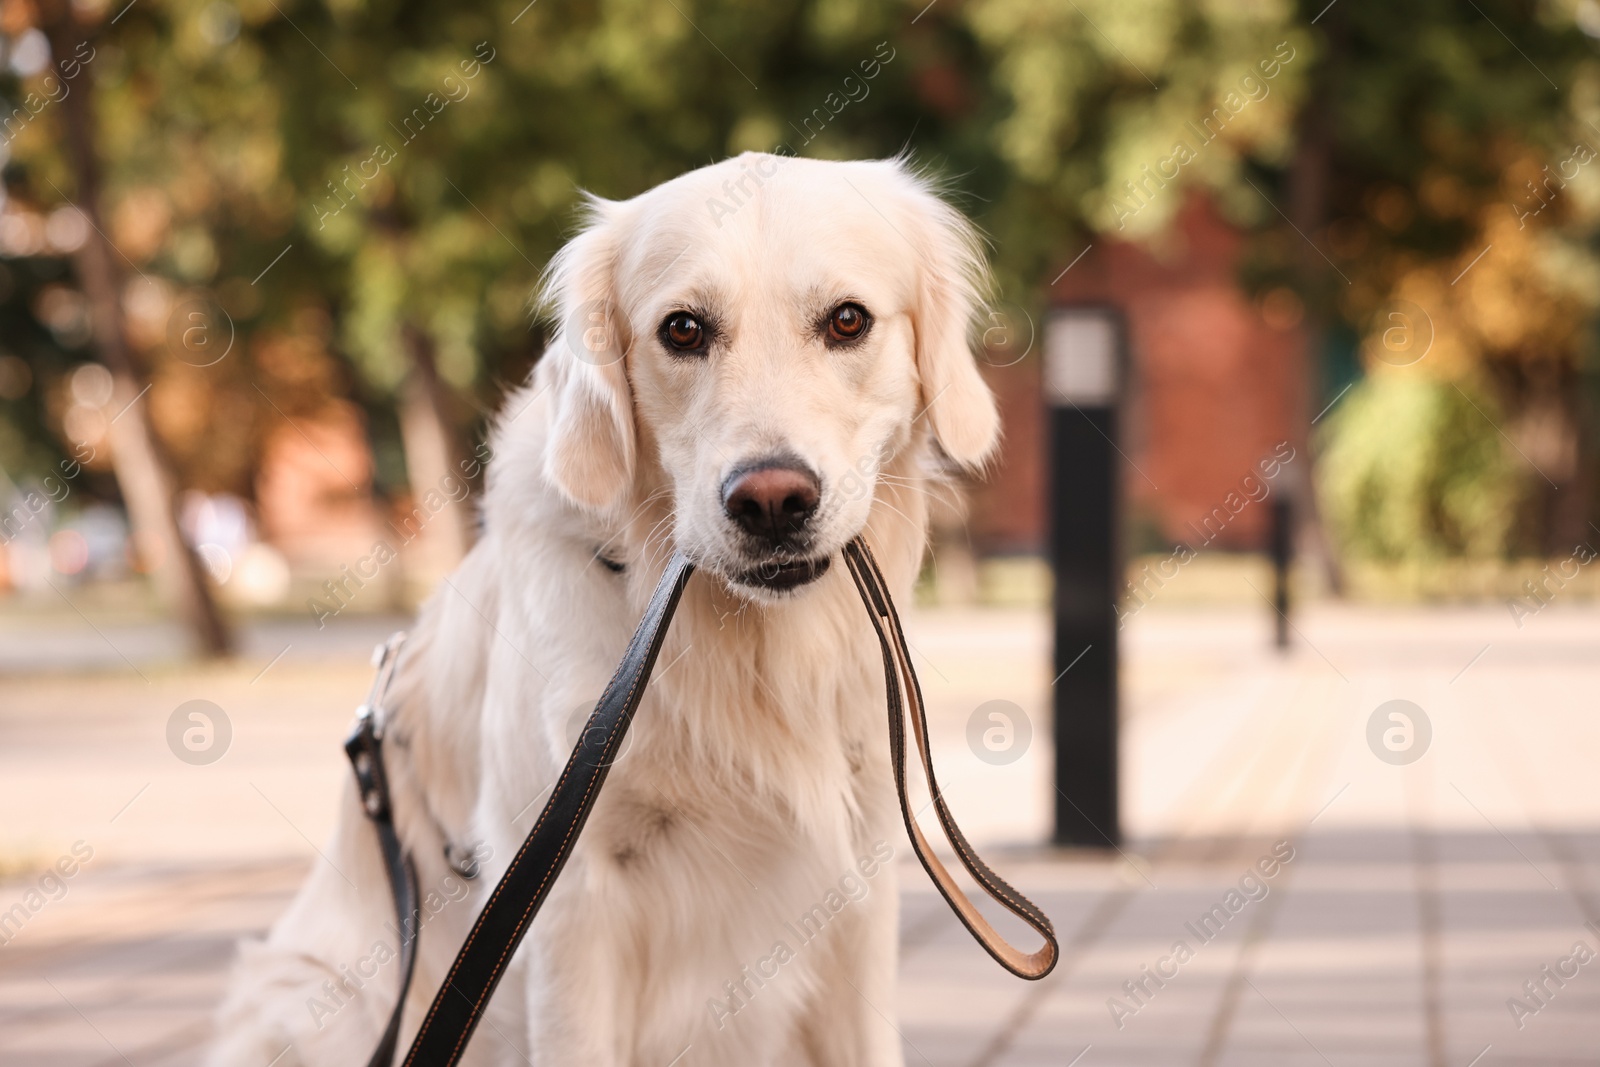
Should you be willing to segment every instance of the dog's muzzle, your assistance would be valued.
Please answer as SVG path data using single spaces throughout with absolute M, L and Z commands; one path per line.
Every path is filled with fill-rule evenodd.
M 754 564 L 730 574 L 728 580 L 737 585 L 774 592 L 790 591 L 820 578 L 830 567 L 830 557 L 808 554 L 814 535 L 813 521 L 819 509 L 822 494 L 821 479 L 810 466 L 789 452 L 759 458 L 736 467 L 722 482 L 721 496 L 724 515 L 738 531 L 743 555 Z

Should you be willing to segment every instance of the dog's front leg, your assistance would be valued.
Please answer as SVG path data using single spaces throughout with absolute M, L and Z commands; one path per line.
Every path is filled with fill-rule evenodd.
M 624 933 L 616 915 L 607 915 L 600 898 L 580 888 L 585 879 L 583 850 L 580 846 L 538 917 L 518 958 L 524 977 L 532 1067 L 566 1067 L 577 1063 L 590 1067 L 627 1067 L 626 1006 L 619 999 L 636 986 L 619 943 Z
M 850 906 L 835 919 L 818 972 L 818 990 L 799 1024 L 807 1067 L 903 1067 L 904 1059 L 896 1019 L 898 951 L 898 888 L 894 866 L 886 865 L 863 900 Z

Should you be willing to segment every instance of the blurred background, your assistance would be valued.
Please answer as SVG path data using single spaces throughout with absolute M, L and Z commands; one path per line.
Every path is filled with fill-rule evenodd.
M 914 621 L 955 808 L 1041 892 L 1072 947 L 1057 977 L 1025 991 L 998 977 L 908 871 L 902 1014 L 910 1063 L 1034 1063 L 1574 1063 L 1597 1047 L 1600 975 L 1523 985 L 1600 936 L 1592 898 L 1600 804 L 1593 794 L 1597 511 L 1596 337 L 1600 252 L 1600 1 L 1128 0 L 604 0 L 0 0 L 0 1020 L 5 1063 L 196 1063 L 235 936 L 262 931 L 318 853 L 344 773 L 339 736 L 365 689 L 367 656 L 472 546 L 489 420 L 537 360 L 551 325 L 529 307 L 541 269 L 574 228 L 583 192 L 624 199 L 691 168 L 749 149 L 832 159 L 910 155 L 986 233 L 999 285 L 979 342 L 1007 435 L 992 475 L 940 510 Z M 1115 398 L 1113 619 L 1121 647 L 1120 819 L 1098 851 L 1045 851 L 1059 797 L 1049 708 L 1068 656 L 1050 646 L 1052 476 L 1045 326 L 1061 307 L 1113 308 L 1125 325 L 1127 366 Z M 1277 839 L 1300 843 L 1296 888 L 1265 897 L 1167 993 L 1125 986 Z M 1370 736 L 1369 717 L 1398 699 L 1422 741 L 1407 761 Z M 997 700 L 1029 727 L 1011 759 L 969 740 Z

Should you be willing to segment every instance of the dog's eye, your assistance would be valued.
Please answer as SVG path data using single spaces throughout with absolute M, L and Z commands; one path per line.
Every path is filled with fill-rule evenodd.
M 829 339 L 836 342 L 846 342 L 856 340 L 865 334 L 870 323 L 869 313 L 862 307 L 854 303 L 846 303 L 840 305 L 830 313 L 828 321 L 828 331 Z
M 677 351 L 696 351 L 704 348 L 706 341 L 706 330 L 698 318 L 689 312 L 676 312 L 668 317 L 663 323 L 660 329 L 660 336 L 664 344 Z

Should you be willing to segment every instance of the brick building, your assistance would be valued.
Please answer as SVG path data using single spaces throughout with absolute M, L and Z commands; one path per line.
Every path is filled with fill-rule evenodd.
M 1103 303 L 1121 307 L 1127 319 L 1130 367 L 1123 409 L 1123 470 L 1128 546 L 1134 552 L 1196 541 L 1201 524 L 1284 441 L 1304 456 L 1294 417 L 1307 389 L 1303 379 L 1305 337 L 1298 298 L 1284 289 L 1252 302 L 1237 283 L 1246 238 L 1219 216 L 1207 197 L 1192 195 L 1159 245 L 1148 246 L 1102 238 L 1052 288 L 1056 303 Z M 1005 435 L 1000 461 L 986 484 L 976 491 L 969 524 L 976 549 L 987 554 L 1038 551 L 1045 536 L 1045 447 L 1039 352 L 1043 345 L 1036 340 L 1032 355 L 1013 366 L 986 368 L 986 375 L 1000 400 Z M 1246 506 L 1214 538 L 1219 548 L 1258 549 L 1267 538 L 1267 508 Z

